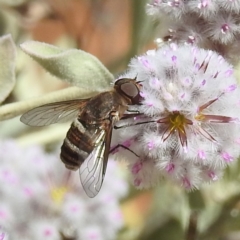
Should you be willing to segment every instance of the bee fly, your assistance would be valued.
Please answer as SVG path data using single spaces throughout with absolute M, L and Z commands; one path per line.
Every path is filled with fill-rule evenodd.
M 116 122 L 123 118 L 131 118 L 135 114 L 128 114 L 124 113 L 128 110 L 128 105 L 135 105 L 140 103 L 140 84 L 133 79 L 122 78 L 116 81 L 114 87 L 111 91 L 102 92 L 94 97 L 87 99 L 78 99 L 53 103 L 47 104 L 33 109 L 23 114 L 20 120 L 24 123 L 30 126 L 44 126 L 61 122 L 66 122 L 75 118 L 68 132 L 61 148 L 60 158 L 67 168 L 71 170 L 75 170 L 79 169 L 80 179 L 84 190 L 89 197 L 95 197 L 100 190 L 106 170 L 110 148 L 112 130 Z

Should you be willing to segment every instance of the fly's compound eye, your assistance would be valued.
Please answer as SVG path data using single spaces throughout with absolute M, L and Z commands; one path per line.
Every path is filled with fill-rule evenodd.
M 116 81 L 115 86 L 120 93 L 124 95 L 131 100 L 131 105 L 140 104 L 141 99 L 142 99 L 140 95 L 140 84 L 135 81 L 135 79 L 130 79 L 124 78 Z

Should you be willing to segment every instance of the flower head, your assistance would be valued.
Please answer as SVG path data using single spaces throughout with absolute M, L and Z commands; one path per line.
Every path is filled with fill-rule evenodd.
M 239 57 L 235 50 L 240 46 L 239 38 L 240 28 L 239 20 L 240 21 L 239 13 L 240 11 L 240 2 L 232 0 L 219 0 L 215 1 L 211 0 L 196 0 L 192 1 L 174 0 L 165 1 L 159 0 L 152 0 L 147 6 L 147 10 L 148 14 L 160 20 L 161 25 L 160 28 L 159 37 L 163 38 L 164 40 L 177 43 L 194 44 L 200 47 L 214 50 L 225 56 L 227 58 L 233 61 L 239 60 Z
M 0 194 L 1 198 L 0 209 L 0 225 L 5 229 L 11 239 L 42 239 L 57 240 L 68 238 L 92 240 L 93 239 L 115 239 L 116 233 L 123 225 L 123 220 L 119 206 L 119 199 L 127 193 L 127 184 L 119 174 L 116 164 L 110 160 L 108 166 L 110 170 L 106 175 L 103 186 L 97 197 L 93 199 L 89 199 L 84 192 L 81 186 L 78 174 L 65 169 L 59 159 L 58 154 L 46 154 L 41 147 L 31 147 L 24 149 L 20 148 L 14 141 L 1 141 L 0 148 L 1 159 L 0 164 L 0 181 L 1 185 Z
M 4 232 L 6 231 L 4 231 L 0 228 L 1 229 L 0 236 L 0 240 L 8 239 L 8 235 Z
M 129 162 L 134 184 L 138 187 L 148 187 L 155 184 L 164 176 L 172 179 L 187 189 L 197 188 L 204 182 L 214 181 L 220 177 L 224 168 L 238 157 L 240 153 L 239 143 L 240 135 L 240 101 L 240 91 L 235 80 L 232 67 L 220 56 L 214 52 L 201 49 L 195 47 L 183 46 L 178 47 L 172 44 L 134 59 L 131 61 L 127 76 L 137 76 L 137 80 L 142 84 L 141 94 L 144 99 L 137 109 L 141 114 L 134 120 L 125 120 L 121 122 L 122 128 L 117 132 L 122 142 L 133 141 L 129 147 L 136 155 L 128 153 Z

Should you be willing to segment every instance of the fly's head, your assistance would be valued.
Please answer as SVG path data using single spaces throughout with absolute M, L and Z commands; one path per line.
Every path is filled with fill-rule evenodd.
M 140 94 L 140 90 L 141 86 L 139 82 L 136 81 L 136 79 L 124 78 L 120 79 L 118 79 L 115 83 L 114 87 L 116 91 L 128 101 L 128 105 L 139 105 L 142 99 L 141 95 Z

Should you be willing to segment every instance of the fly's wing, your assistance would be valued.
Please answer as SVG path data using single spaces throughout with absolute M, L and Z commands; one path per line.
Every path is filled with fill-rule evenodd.
M 110 146 L 112 130 L 112 123 L 110 122 L 104 125 L 106 126 L 99 132 L 99 135 L 95 143 L 95 147 L 88 157 L 87 157 L 80 167 L 79 171 L 80 177 L 81 182 L 84 190 L 89 197 L 92 198 L 96 196 L 100 190 L 104 179 L 107 165 Z
M 21 116 L 20 120 L 27 125 L 32 126 L 44 126 L 56 123 L 65 122 L 72 120 L 78 116 L 78 115 L 85 106 L 89 99 L 75 99 L 77 100 L 72 100 L 53 103 L 52 103 L 37 107 L 27 112 Z

